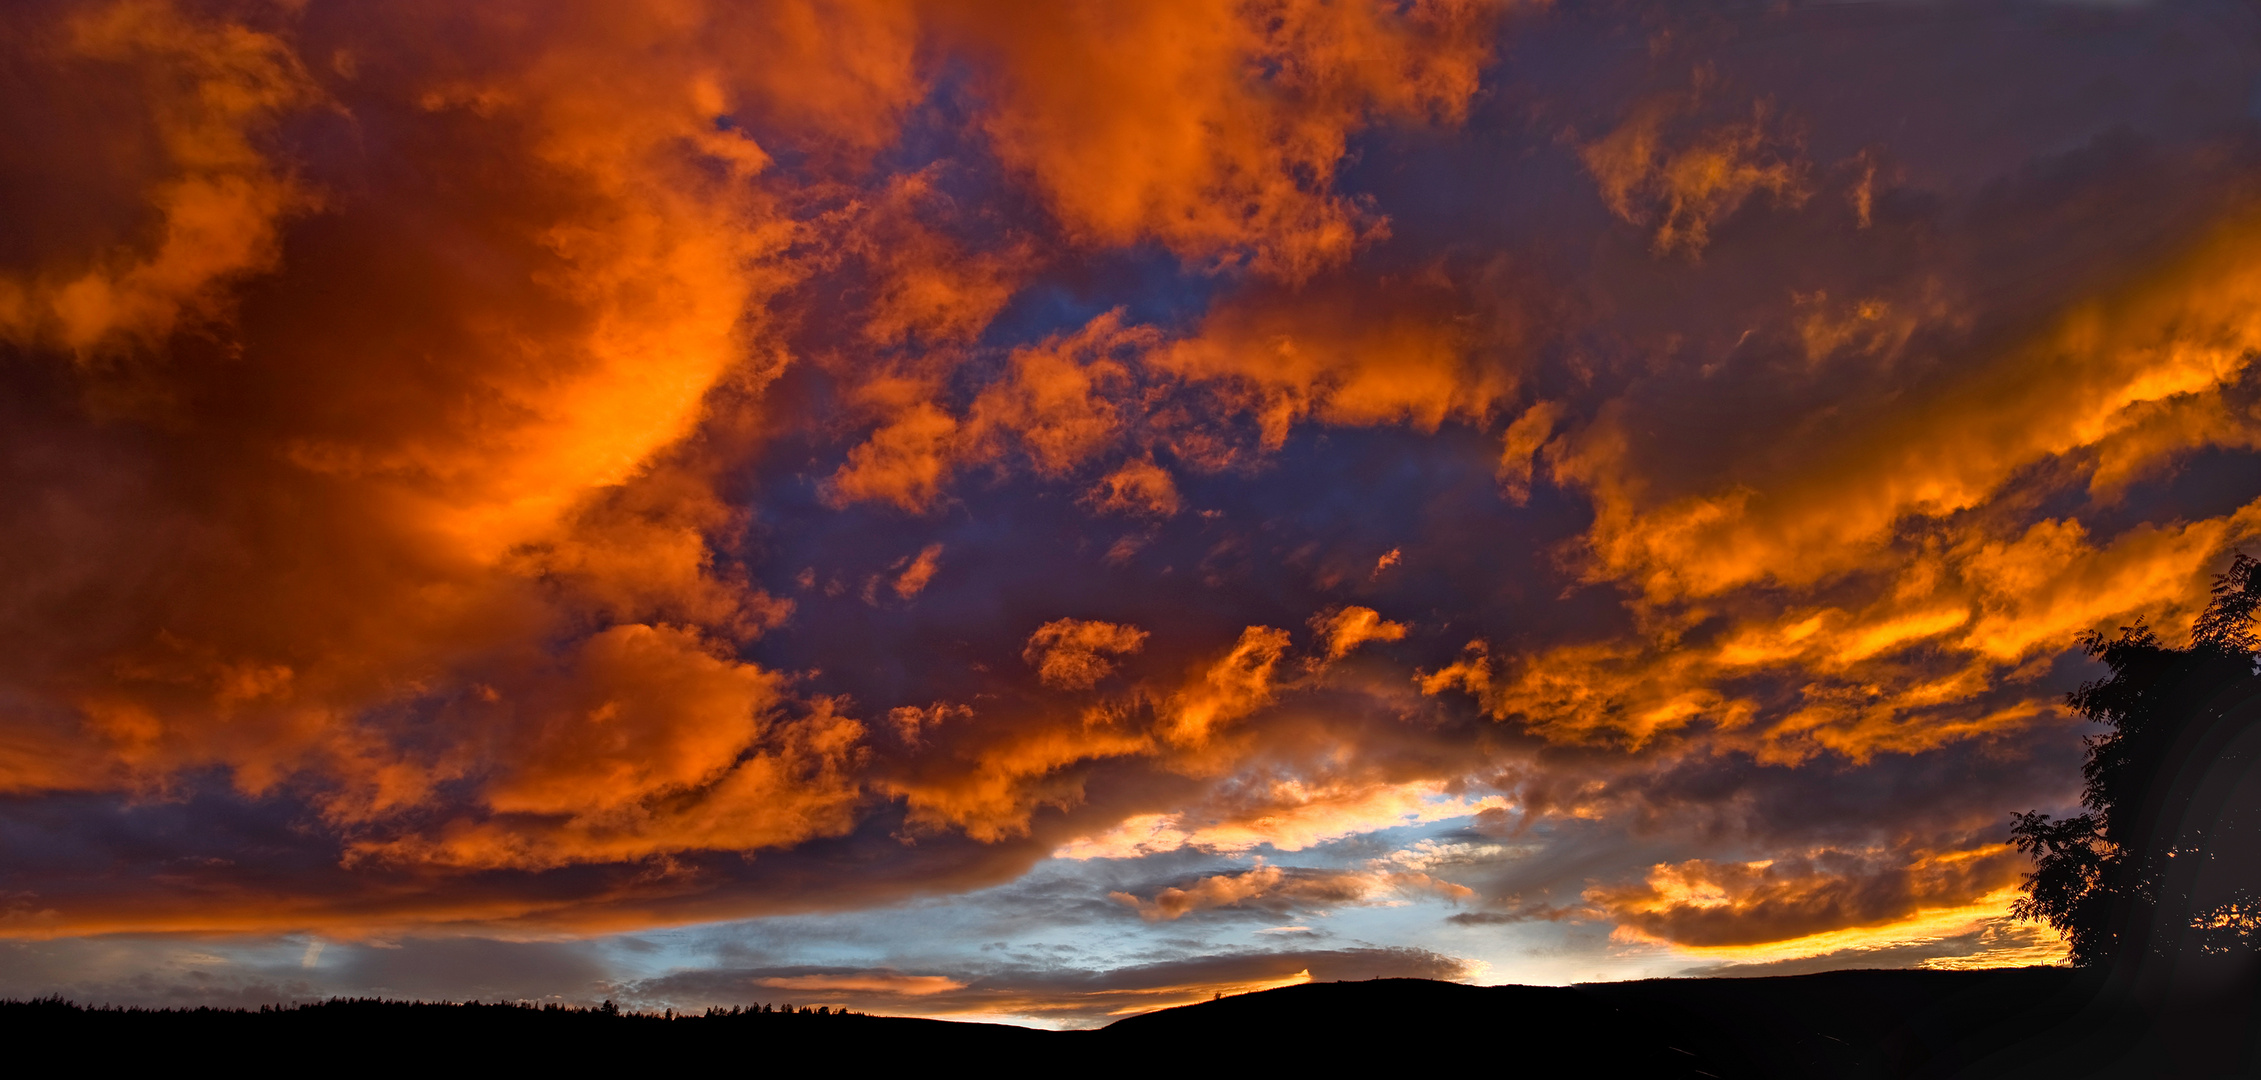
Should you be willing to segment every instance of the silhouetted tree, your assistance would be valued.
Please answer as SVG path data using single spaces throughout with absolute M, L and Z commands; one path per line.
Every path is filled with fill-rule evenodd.
M 2261 941 L 2261 858 L 2261 769 L 2261 680 L 2256 677 L 2254 618 L 2261 605 L 2261 562 L 2241 553 L 2214 585 L 2212 601 L 2196 622 L 2189 648 L 2168 648 L 2140 621 L 2112 640 L 2092 632 L 2083 645 L 2111 671 L 2109 677 L 2085 684 L 2067 697 L 2072 708 L 2109 729 L 2088 738 L 2082 802 L 2089 812 L 2056 821 L 2041 813 L 2017 814 L 2011 840 L 2036 860 L 2012 913 L 2018 918 L 2046 920 L 2070 942 L 2074 963 L 2082 966 L 2146 955 L 2171 956 L 2190 947 L 2209 954 L 2251 953 Z

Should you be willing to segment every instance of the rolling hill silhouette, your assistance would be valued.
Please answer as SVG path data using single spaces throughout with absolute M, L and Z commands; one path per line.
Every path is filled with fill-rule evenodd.
M 2144 1010 L 2110 1006 L 2108 990 L 2091 974 L 2056 967 L 1976 971 L 1849 971 L 1766 978 L 1671 979 L 1556 987 L 1467 985 L 1412 979 L 1303 984 L 1130 1017 L 1094 1031 L 1050 1032 L 1000 1025 L 838 1013 L 722 1011 L 680 1016 L 502 1004 L 440 1004 L 352 1000 L 258 1010 L 89 1009 L 56 999 L 0 1003 L 0 1035 L 21 1058 L 60 1053 L 91 1065 L 153 1065 L 202 1060 L 368 1073 L 421 1069 L 725 1069 L 969 1068 L 1107 1075 L 1165 1075 L 1186 1070 L 1501 1068 L 1509 1075 L 1684 1077 L 2018 1077 L 2255 1075 L 2257 1016 L 2251 994 Z

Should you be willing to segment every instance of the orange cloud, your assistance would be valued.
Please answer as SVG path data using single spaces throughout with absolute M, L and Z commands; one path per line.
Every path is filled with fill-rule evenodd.
M 930 175 L 923 173 L 894 178 L 869 206 L 858 206 L 850 234 L 840 243 L 844 253 L 860 257 L 870 269 L 877 292 L 861 333 L 867 340 L 883 345 L 960 345 L 977 336 L 1012 296 L 1028 255 L 1017 247 L 999 251 L 973 250 L 943 234 L 925 219 L 949 208 Z
M 956 474 L 984 465 L 1001 471 L 1023 463 L 1038 477 L 1062 480 L 1125 442 L 1150 448 L 1100 479 L 1084 498 L 1100 512 L 1172 516 L 1180 503 L 1174 480 L 1152 457 L 1157 446 L 1197 469 L 1215 472 L 1243 459 L 1229 418 L 1245 415 L 1253 421 L 1256 452 L 1277 452 L 1295 424 L 1311 419 L 1340 424 L 1405 424 L 1431 431 L 1449 420 L 1484 422 L 1515 388 L 1518 376 L 1492 354 L 1521 345 L 1522 326 L 1514 316 L 1472 310 L 1474 302 L 1441 281 L 1426 278 L 1381 289 L 1333 279 L 1292 291 L 1252 293 L 1222 305 L 1190 333 L 1168 338 L 1155 327 L 1125 325 L 1120 310 L 1096 316 L 1080 329 L 1013 350 L 1005 367 L 955 411 L 936 374 L 892 374 L 864 380 L 854 393 L 880 422 L 824 484 L 825 499 L 834 506 L 881 500 L 916 513 L 932 509 Z M 1509 339 L 1479 347 L 1479 326 Z
M 1129 373 L 1115 354 L 1151 345 L 1157 335 L 1147 328 L 1121 326 L 1119 312 L 1098 316 L 1076 334 L 1052 338 L 1034 348 L 1015 350 L 1008 375 L 974 400 L 966 429 L 980 459 L 993 460 L 1005 453 L 1003 445 L 1017 445 L 1040 475 L 1059 477 L 1081 465 L 1118 439 L 1123 423 L 1121 408 L 1110 399 L 1127 387 Z
M 2261 507 L 2249 506 L 2229 516 L 2165 529 L 2140 525 L 2098 549 L 2076 522 L 2042 521 L 2015 539 L 1970 540 L 1905 566 L 1888 591 L 1862 607 L 1794 606 L 1730 621 L 1713 635 L 1563 645 L 1522 657 L 1510 677 L 1497 672 L 1482 651 L 1420 678 L 1424 694 L 1460 689 L 1481 699 L 1498 718 L 1516 717 L 1547 738 L 1568 742 L 1624 741 L 1633 747 L 1697 724 L 1772 761 L 1797 761 L 1826 749 L 1860 761 L 1877 752 L 1906 753 L 2017 728 L 2048 714 L 2054 703 L 2039 694 L 2000 702 L 2006 678 L 2036 657 L 2057 654 L 2088 630 L 2147 620 L 2159 626 L 2187 623 L 2206 602 L 2210 560 L 2261 527 Z M 1765 702 L 1736 691 L 1736 681 L 1761 671 L 1794 672 L 1802 684 L 1793 705 Z
M 1255 417 L 1264 447 L 1277 449 L 1295 423 L 1310 418 L 1330 423 L 1360 425 L 1406 423 L 1429 431 L 1453 419 L 1482 420 L 1516 387 L 1516 375 L 1478 352 L 1471 301 L 1436 281 L 1420 279 L 1377 287 L 1329 280 L 1286 294 L 1258 293 L 1214 310 L 1193 335 L 1168 343 L 1148 358 L 1155 369 L 1214 389 L 1226 403 Z M 1509 339 L 1493 348 L 1514 346 L 1515 326 L 1486 327 Z
M 1456 0 L 1424 0 L 1408 5 L 1277 0 L 1223 8 L 1198 0 L 1166 0 L 1138 5 L 1061 4 L 958 24 L 996 50 L 999 62 L 985 83 L 996 109 L 983 123 L 1008 166 L 1026 173 L 1070 231 L 1106 244 L 1156 239 L 1187 258 L 1225 262 L 1244 259 L 1263 272 L 1297 278 L 1344 259 L 1357 243 L 1380 232 L 1381 222 L 1330 188 L 1350 136 L 1376 116 L 1454 121 L 1476 90 L 1478 74 L 1489 55 L 1492 5 Z
M 929 730 L 949 721 L 969 719 L 975 715 L 970 707 L 942 702 L 938 702 L 926 707 L 904 706 L 889 710 L 889 720 L 895 726 L 897 736 L 906 744 L 915 748 L 924 740 Z
M 1645 745 L 1668 734 L 1696 731 L 1770 761 L 1795 762 L 1824 750 L 1860 760 L 2015 730 L 2053 713 L 2052 694 L 2019 692 L 2039 659 L 2062 652 L 2082 633 L 2143 620 L 2166 627 L 2186 622 L 2203 602 L 2211 567 L 2261 526 L 2256 504 L 2198 520 L 2135 524 L 2100 540 L 2076 516 L 2035 520 L 2010 508 L 2038 498 L 2035 487 L 2085 479 L 2101 495 L 2204 446 L 2242 447 L 2249 439 L 2234 401 L 2250 355 L 2249 264 L 2234 241 L 2249 226 L 2232 222 L 2115 290 L 2069 307 L 2024 338 L 1974 361 L 1970 372 L 1850 420 L 1810 428 L 1733 470 L 1734 481 L 1701 494 L 1663 495 L 1684 476 L 1664 446 L 1640 446 L 1624 404 L 1544 445 L 1556 481 L 1584 485 L 1598 512 L 1585 540 L 1589 578 L 1623 582 L 1638 594 L 1633 635 L 1550 647 L 1505 664 L 1477 655 L 1423 677 L 1425 693 L 1461 688 L 1552 740 Z M 1913 315 L 1875 307 L 1875 323 L 1902 322 L 1877 338 L 1815 341 L 1813 302 L 1798 301 L 1808 350 L 1885 360 L 1909 345 Z M 1752 693 L 1751 675 L 1794 680 L 1795 693 Z M 1934 304 L 1922 319 L 1953 319 Z
M 891 587 L 899 598 L 908 600 L 924 590 L 940 567 L 939 557 L 944 547 L 938 543 L 925 546 L 902 570 Z
M 1150 328 L 1122 327 L 1118 312 L 1098 316 L 1075 334 L 1053 336 L 1036 346 L 1014 350 L 1006 374 L 981 392 L 961 419 L 930 399 L 931 387 L 914 379 L 879 380 L 864 389 L 864 396 L 889 412 L 889 418 L 857 447 L 825 485 L 826 499 L 836 506 L 864 500 L 888 501 L 915 513 L 932 507 L 949 477 L 962 468 L 1023 457 L 1040 476 L 1063 477 L 1120 440 L 1125 424 L 1118 398 L 1131 388 L 1131 372 L 1116 355 L 1152 344 L 1156 336 Z
M 1340 659 L 1363 643 L 1374 641 L 1395 641 L 1403 639 L 1407 632 L 1406 625 L 1385 620 L 1374 609 L 1358 606 L 1348 606 L 1328 615 L 1314 616 L 1310 623 L 1324 643 L 1326 655 L 1329 660 Z
M 1124 892 L 1109 893 L 1110 899 L 1136 910 L 1145 921 L 1174 921 L 1194 912 L 1215 908 L 1253 906 L 1282 907 L 1316 907 L 1389 903 L 1376 898 L 1405 894 L 1431 894 L 1453 902 L 1473 898 L 1475 890 L 1416 871 L 1288 871 L 1260 862 L 1255 868 L 1241 873 L 1205 876 L 1188 886 L 1164 888 L 1148 901 Z
M 1270 703 L 1275 692 L 1274 671 L 1290 643 L 1285 631 L 1250 626 L 1224 655 L 1200 667 L 1176 690 L 1165 695 L 1140 684 L 1119 698 L 1100 700 L 1073 717 L 1028 714 L 1015 724 L 994 726 L 986 736 L 958 747 L 955 760 L 932 762 L 881 783 L 885 790 L 906 800 L 912 822 L 924 828 L 954 828 L 985 842 L 1028 834 L 1033 811 L 1042 806 L 1069 808 L 1084 801 L 1080 770 L 1106 759 L 1163 757 L 1180 771 L 1212 771 L 1224 761 L 1218 743 L 1223 728 Z M 1061 619 L 1042 625 L 1028 640 L 1023 657 L 1045 684 L 1062 689 L 1088 689 L 1113 672 L 1113 656 L 1136 652 L 1145 646 L 1146 632 L 1128 625 Z
M 1778 134 L 1768 132 L 1772 118 L 1762 102 L 1749 122 L 1713 126 L 1676 146 L 1668 144 L 1667 124 L 1685 114 L 1694 103 L 1692 94 L 1687 101 L 1669 96 L 1642 103 L 1616 130 L 1581 148 L 1580 155 L 1611 211 L 1629 223 L 1654 224 L 1653 247 L 1660 255 L 1680 251 L 1698 255 L 1709 242 L 1711 227 L 1763 191 L 1784 202 L 1801 202 L 1805 196 L 1805 164 Z
M 1140 515 L 1165 518 L 1175 515 L 1181 507 L 1181 499 L 1170 473 L 1154 463 L 1151 457 L 1126 461 L 1121 467 L 1104 477 L 1085 495 L 1085 501 L 1101 513 Z
M 1119 711 L 1100 705 L 1067 722 L 1029 722 L 957 748 L 954 757 L 881 782 L 888 794 L 904 799 L 911 824 L 926 829 L 958 829 L 977 841 L 993 842 L 1029 834 L 1031 817 L 1040 806 L 1067 808 L 1083 802 L 1084 791 L 1078 769 L 1095 761 L 1149 755 L 1155 746 L 1150 736 L 1126 723 Z
M 1924 912 L 1962 907 L 2013 883 L 2024 861 L 2003 844 L 1981 849 L 1920 854 L 1904 865 L 1841 852 L 1820 852 L 1811 857 L 1728 864 L 1697 860 L 1653 869 L 1645 882 L 1635 885 L 1589 888 L 1584 899 L 1617 922 L 1622 935 L 1699 947 L 1742 946 L 1812 937 L 1827 932 L 1888 926 Z
M 826 487 L 827 497 L 837 505 L 860 500 L 883 500 L 916 512 L 933 504 L 952 468 L 959 422 L 933 403 L 919 402 L 911 404 L 853 450 Z
M 854 773 L 864 728 L 823 702 L 805 718 L 777 719 L 775 680 L 753 666 L 714 657 L 683 632 L 622 626 L 590 640 L 571 667 L 577 686 L 535 685 L 534 696 L 522 702 L 500 694 L 465 711 L 511 741 L 512 754 L 482 789 L 483 814 L 356 847 L 356 858 L 429 863 L 455 867 L 552 867 L 581 862 L 616 862 L 683 850 L 780 847 L 847 830 L 862 792 Z
M 792 611 L 717 560 L 712 540 L 738 523 L 715 489 L 716 447 L 686 445 L 718 400 L 757 391 L 774 373 L 763 307 L 800 274 L 783 256 L 796 228 L 776 206 L 767 151 L 715 117 L 758 102 L 715 46 L 761 16 L 581 6 L 518 23 L 493 8 L 438 29 L 410 12 L 345 14 L 306 26 L 297 8 L 243 9 L 240 22 L 159 3 L 86 4 L 36 38 L 55 45 L 53 79 L 111 82 L 94 122 L 9 155 L 84 155 L 70 140 L 149 140 L 134 184 L 92 194 L 152 223 L 152 230 L 0 269 L 0 317 L 23 344 L 102 360 L 52 369 L 75 386 L 51 400 L 45 435 L 96 446 L 137 430 L 158 440 L 91 483 L 49 479 L 60 513 L 17 521 L 0 541 L 41 566 L 28 605 L 8 609 L 11 639 L 67 601 L 74 630 L 10 665 L 8 683 L 46 702 L 1 749 L 0 776 L 23 791 L 165 789 L 185 770 L 218 769 L 245 793 L 293 792 L 318 806 L 360 860 L 463 868 L 633 861 L 676 850 L 789 845 L 852 820 L 861 725 L 823 711 L 785 721 L 776 678 L 733 652 Z M 292 125 L 374 124 L 401 165 L 338 187 L 340 162 L 273 150 Z M 146 530 L 99 530 L 133 489 Z M 463 44 L 462 63 L 444 64 L 398 35 Z
M 1148 635 L 1137 627 L 1094 621 L 1060 619 L 1044 624 L 1029 637 L 1022 658 L 1037 669 L 1040 681 L 1057 689 L 1087 690 L 1114 672 L 1114 661 L 1103 654 L 1132 654 L 1143 648 Z
M 1520 506 L 1528 501 L 1535 467 L 1535 457 L 1552 436 L 1562 414 L 1561 405 L 1541 401 L 1530 407 L 1507 427 L 1503 437 L 1503 446 L 1498 468 L 1498 476 L 1510 500 Z
M 1286 877 L 1279 867 L 1260 865 L 1255 869 L 1237 874 L 1211 876 L 1200 879 L 1190 887 L 1173 887 L 1162 890 L 1150 901 L 1122 892 L 1109 893 L 1110 898 L 1131 907 L 1148 921 L 1174 920 L 1201 909 L 1238 905 L 1244 901 L 1267 896 L 1277 891 Z M 1337 882 L 1329 881 L 1306 894 L 1319 901 L 1355 899 L 1361 893 L 1340 890 Z
M 125 0 L 78 9 L 54 25 L 15 26 L 24 43 L 52 47 L 47 63 L 80 78 L 124 78 L 141 84 L 131 116 L 103 118 L 144 131 L 157 150 L 139 162 L 140 197 L 158 222 L 149 239 L 69 252 L 23 276 L 0 274 L 0 335 L 22 342 L 52 343 L 82 356 L 109 345 L 160 342 L 186 317 L 218 317 L 226 284 L 276 264 L 282 218 L 317 201 L 257 144 L 284 117 L 315 104 L 322 95 L 283 39 L 238 23 L 200 19 L 163 0 Z
M 1507 805 L 1498 795 L 1472 799 L 1447 795 L 1439 782 L 1383 783 L 1329 779 L 1277 779 L 1258 785 L 1227 788 L 1207 805 L 1180 812 L 1132 815 L 1101 834 L 1078 838 L 1054 850 L 1055 857 L 1075 859 L 1144 857 L 1189 848 L 1212 853 L 1243 853 L 1261 845 L 1292 852 L 1352 836 L 1409 825 L 1473 815 Z
M 1737 485 L 1704 493 L 1668 496 L 1654 490 L 1619 417 L 1605 417 L 1573 440 L 1554 464 L 1557 479 L 1581 483 L 1594 494 L 1599 517 L 1590 536 L 1596 574 L 1629 579 L 1654 599 L 1709 596 L 1749 584 L 1812 585 L 1865 564 L 1904 520 L 1942 520 L 1985 504 L 2023 467 L 2088 451 L 2144 424 L 2160 403 L 2186 395 L 2213 396 L 2242 376 L 2260 338 L 2248 303 L 2261 265 L 2248 257 L 2249 222 L 2226 226 L 2180 260 L 2116 293 L 2080 303 L 2044 331 L 1926 393 L 1810 434 L 1816 443 L 1762 470 L 1745 471 Z M 2201 446 L 2225 428 L 2200 424 L 2173 438 L 2150 437 L 2147 463 Z M 2116 476 L 2152 467 L 2122 456 L 2113 463 Z M 2144 444 L 2120 441 L 2123 456 Z
M 1197 749 L 1209 743 L 1221 727 L 1245 716 L 1272 700 L 1274 691 L 1273 672 L 1291 643 L 1287 632 L 1268 627 L 1248 626 L 1230 651 L 1169 701 L 1159 729 L 1163 739 L 1180 746 Z
M 886 972 L 848 975 L 811 975 L 768 977 L 756 980 L 757 985 L 778 989 L 828 994 L 860 992 L 917 997 L 948 993 L 964 989 L 968 984 L 945 976 L 927 975 L 904 975 Z
M 1224 653 L 1196 664 L 1174 689 L 1139 683 L 1064 717 L 1049 708 L 1018 714 L 1011 723 L 994 722 L 955 748 L 953 760 L 927 762 L 880 781 L 883 789 L 906 800 L 913 821 L 923 828 L 957 829 L 984 842 L 1029 834 L 1031 815 L 1040 807 L 1072 808 L 1084 802 L 1083 776 L 1093 764 L 1112 759 L 1151 759 L 1176 773 L 1207 778 L 1231 770 L 1250 735 L 1234 726 L 1272 706 L 1280 693 L 1309 685 L 1278 672 L 1292 642 L 1285 630 L 1249 626 Z M 1391 824 L 1471 812 L 1457 799 L 1433 806 L 1422 796 L 1434 787 L 1327 783 L 1307 789 L 1299 782 L 1273 788 L 1270 797 L 1229 800 L 1236 808 L 1218 807 L 1209 826 L 1188 823 L 1194 844 L 1227 849 L 1256 834 L 1300 847 L 1319 833 L 1357 821 L 1387 820 Z M 1071 690 L 1091 689 L 1113 672 L 1115 656 L 1141 651 L 1149 640 L 1146 631 L 1120 624 L 1063 619 L 1044 624 L 1028 639 L 1023 656 L 1045 686 Z M 1119 832 L 1069 842 L 1076 858 L 1116 856 L 1159 837 L 1129 838 Z M 1134 830 L 1143 817 L 1122 826 Z

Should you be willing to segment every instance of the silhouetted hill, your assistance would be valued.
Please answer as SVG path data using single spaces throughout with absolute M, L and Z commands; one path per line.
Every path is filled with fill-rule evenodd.
M 1462 1061 L 1473 1054 L 1516 1075 L 1649 1076 L 1664 1078 L 1726 1076 L 1706 1056 L 1643 1017 L 1629 1013 L 1602 997 L 1569 988 L 1521 986 L 1478 987 L 1416 979 L 1381 979 L 1361 982 L 1313 983 L 1239 996 L 1128 1018 L 1099 1031 L 1110 1058 L 1165 1057 L 1170 1047 L 1243 1048 L 1254 1057 L 1274 1063 L 1316 1066 L 1381 1064 L 1419 1069 L 1422 1062 Z
M 215 1061 L 349 1073 L 481 1069 L 863 1069 L 878 1066 L 1165 1076 L 1189 1070 L 1368 1069 L 1421 1072 L 1477 1067 L 1511 1076 L 1775 1077 L 2146 1077 L 2258 1075 L 2254 1034 L 2261 1024 L 2251 996 L 2143 1010 L 2108 1007 L 2109 988 L 2092 976 L 2059 968 L 1982 971 L 1855 971 L 1766 978 L 1674 979 L 1561 987 L 1473 986 L 1407 979 L 1298 985 L 1127 1018 L 1097 1031 L 1059 1033 L 998 1025 L 839 1014 L 736 1012 L 665 1016 L 517 1005 L 341 1001 L 261 1011 L 86 1009 L 61 1001 L 0 1003 L 0 1035 L 21 1061 L 41 1050 L 66 1052 L 90 1066 Z
M 2116 1006 L 2099 976 L 2057 967 L 1969 971 L 1875 970 L 1754 978 L 1668 979 L 1558 987 L 1474 987 L 1415 980 L 1307 984 L 1127 1018 L 1100 1033 L 1122 1056 L 1170 1046 L 1217 1045 L 1258 1037 L 1284 1061 L 1312 1064 L 1402 1053 L 1476 1054 L 1513 1068 L 1584 1069 L 1584 1075 L 1856 1078 L 2261 1076 L 2254 1035 L 2261 1027 L 2255 999 L 2180 1001 L 2145 1010 Z

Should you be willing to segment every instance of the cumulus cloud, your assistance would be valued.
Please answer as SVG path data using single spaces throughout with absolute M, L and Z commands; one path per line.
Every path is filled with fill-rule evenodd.
M 861 500 L 885 500 L 912 512 L 929 509 L 955 471 L 976 464 L 1002 465 L 1021 459 L 1041 475 L 1063 477 L 1117 442 L 1125 424 L 1124 407 L 1115 401 L 1131 388 L 1131 373 L 1115 355 L 1153 342 L 1152 328 L 1123 326 L 1117 313 L 1106 313 L 1071 335 L 1058 335 L 1012 354 L 1007 373 L 975 398 L 962 416 L 953 416 L 931 401 L 928 388 L 912 380 L 883 381 L 863 391 L 878 407 L 889 410 L 888 419 L 855 449 L 827 484 L 828 496 L 838 506 Z
M 1403 639 L 1408 631 L 1405 625 L 1383 619 L 1375 609 L 1353 605 L 1327 615 L 1313 617 L 1311 624 L 1323 641 L 1327 658 L 1331 660 L 1342 658 L 1362 644 L 1374 641 L 1395 641 Z
M 1023 659 L 1036 668 L 1040 681 L 1049 686 L 1074 690 L 1088 689 L 1113 672 L 1115 661 L 1109 657 L 1135 653 L 1144 647 L 1148 634 L 1137 627 L 1089 620 L 1061 619 L 1046 623 L 1032 633 L 1023 651 Z
M 1222 727 L 1269 703 L 1274 695 L 1274 670 L 1291 644 L 1287 632 L 1263 626 L 1246 627 L 1231 649 L 1171 698 L 1165 707 L 1162 736 L 1170 742 L 1197 749 L 1209 743 Z
M 1177 514 L 1182 501 L 1170 473 L 1157 465 L 1149 458 L 1131 460 L 1101 479 L 1084 497 L 1098 512 L 1107 513 L 1168 517 Z
M 940 558 L 943 548 L 942 544 L 929 544 L 904 565 L 891 587 L 899 599 L 909 599 L 921 592 L 933 578 L 940 566 Z

